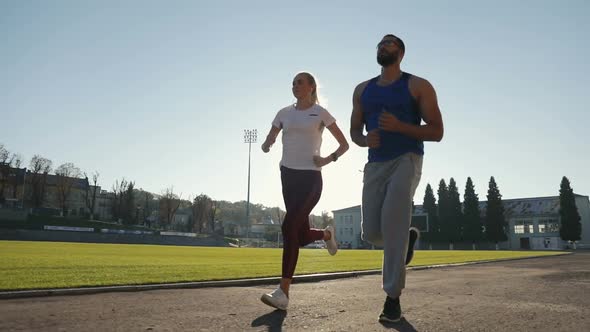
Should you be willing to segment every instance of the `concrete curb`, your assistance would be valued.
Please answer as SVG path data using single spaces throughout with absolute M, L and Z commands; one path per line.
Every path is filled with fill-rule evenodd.
M 189 289 L 215 287 L 243 287 L 265 285 L 276 285 L 280 282 L 280 277 L 211 281 L 156 284 L 92 287 L 53 289 L 26 290 L 20 291 L 0 291 L 0 300 L 5 299 L 12 299 L 36 297 L 80 295 L 84 295 L 111 292 L 131 292 L 166 289 Z M 363 271 L 356 271 L 302 275 L 294 276 L 295 282 L 313 282 L 370 275 L 380 274 L 382 270 L 367 270 Z M 549 257 L 574 254 L 571 252 L 566 252 L 557 255 L 524 257 L 470 262 L 408 267 L 407 271 L 414 271 L 441 268 L 491 263 Z
M 469 262 L 459 263 L 455 263 L 435 265 L 420 266 L 412 267 L 408 267 L 407 270 L 424 270 L 437 268 L 454 267 L 461 266 L 482 264 L 502 262 L 511 261 L 524 260 L 541 258 L 552 257 L 567 255 L 573 254 L 575 252 L 564 252 L 562 253 L 553 255 L 543 256 L 517 257 L 519 258 L 508 258 L 493 260 L 486 260 Z

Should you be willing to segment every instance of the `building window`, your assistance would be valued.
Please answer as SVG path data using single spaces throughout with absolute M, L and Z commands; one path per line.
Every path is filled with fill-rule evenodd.
M 529 234 L 533 233 L 534 232 L 533 228 L 533 224 L 532 220 L 526 220 L 524 223 L 524 233 Z
M 343 225 L 351 225 L 353 224 L 352 219 L 353 219 L 352 215 L 346 215 L 345 217 L 344 215 Z
M 514 221 L 514 234 L 529 234 L 533 233 L 533 223 L 531 219 L 517 219 L 515 220 Z
M 539 228 L 539 233 L 550 233 L 559 232 L 559 224 L 558 219 L 554 218 L 544 218 L 539 220 L 538 224 Z

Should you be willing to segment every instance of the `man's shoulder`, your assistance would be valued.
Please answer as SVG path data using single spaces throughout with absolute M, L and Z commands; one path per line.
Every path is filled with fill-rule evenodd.
M 355 88 L 354 93 L 355 96 L 360 96 L 370 81 L 374 79 L 375 78 L 371 78 L 358 84 Z
M 430 82 L 426 79 L 413 74 L 410 74 L 409 80 L 408 82 L 410 90 L 415 97 L 417 97 L 431 90 L 433 90 L 433 88 Z
M 370 81 L 374 79 L 375 78 L 371 78 L 369 79 L 368 79 L 359 83 L 358 85 L 357 83 L 357 88 L 362 86 L 366 86 Z
M 407 73 L 409 76 L 409 83 L 415 85 L 421 86 L 424 85 L 428 85 L 430 84 L 428 80 L 422 77 L 415 75 L 416 74 Z

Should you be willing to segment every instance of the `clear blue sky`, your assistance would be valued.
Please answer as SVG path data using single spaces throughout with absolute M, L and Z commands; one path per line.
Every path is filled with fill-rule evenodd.
M 320 82 L 321 103 L 334 115 L 344 132 L 348 134 L 352 92 L 357 83 L 378 74 L 375 45 L 385 33 L 395 33 L 405 40 L 407 51 L 401 68 L 429 80 L 436 89 L 445 125 L 445 137 L 441 143 L 426 143 L 423 175 L 414 200 L 421 205 L 427 182 L 436 190 L 440 179 L 456 178 L 462 197 L 466 178 L 471 175 L 481 200 L 485 200 L 489 178 L 494 175 L 504 198 L 557 195 L 562 175 L 568 176 L 576 193 L 590 195 L 590 142 L 588 98 L 590 50 L 588 44 L 590 5 L 588 1 L 481 1 L 298 1 L 285 4 L 275 1 L 219 1 L 208 4 L 198 1 L 0 1 L 0 143 L 24 156 L 26 167 L 34 153 L 52 159 L 54 167 L 70 161 L 86 172 L 100 171 L 100 186 L 110 189 L 115 180 L 124 177 L 147 191 L 159 193 L 171 184 L 183 197 L 203 193 L 220 200 L 246 200 L 248 147 L 243 141 L 243 129 L 259 129 L 259 142 L 252 147 L 251 203 L 283 207 L 279 177 L 280 139 L 268 155 L 261 152 L 260 145 L 277 111 L 294 101 L 290 88 L 293 76 L 300 70 L 312 71 Z M 324 167 L 324 192 L 314 214 L 360 204 L 365 150 L 351 144 L 351 150 L 336 163 Z M 336 143 L 326 130 L 322 152 L 326 156 L 336 148 Z

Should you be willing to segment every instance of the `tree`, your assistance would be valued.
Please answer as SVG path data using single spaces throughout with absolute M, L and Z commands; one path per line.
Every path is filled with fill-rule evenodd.
M 284 219 L 284 217 L 286 213 L 287 212 L 282 211 L 279 207 L 276 207 L 272 209 L 275 210 L 275 214 L 277 218 L 277 223 L 281 226 Z
M 200 194 L 193 199 L 192 209 L 193 213 L 194 225 L 192 231 L 199 233 L 202 233 L 204 229 L 206 229 L 209 218 L 211 211 L 212 204 L 211 203 L 211 198 L 204 194 Z
M 425 241 L 431 242 L 435 242 L 439 241 L 440 235 L 438 215 L 436 203 L 432 188 L 429 183 L 427 185 L 424 196 L 423 205 L 423 210 L 427 213 L 428 217 L 428 231 L 423 236 Z
M 504 209 L 500 192 L 493 176 L 489 180 L 489 187 L 487 197 L 487 203 L 485 219 L 486 229 L 486 238 L 490 241 L 496 243 L 496 251 L 498 248 L 498 242 L 505 241 L 507 240 L 507 225 L 504 214 Z
M 4 144 L 0 143 L 0 163 L 5 164 L 6 164 L 10 153 L 9 152 L 5 147 Z
M 439 183 L 439 187 L 437 192 L 438 196 L 438 212 L 440 235 L 439 239 L 446 242 L 450 240 L 452 231 L 452 225 L 450 219 L 449 196 L 448 188 L 443 178 Z
M 211 199 L 211 205 L 210 220 L 210 229 L 212 233 L 215 232 L 215 224 L 218 220 L 219 212 L 222 206 L 222 205 L 221 201 L 219 201 Z
M 6 149 L 4 145 L 0 143 L 0 165 L 7 165 L 11 167 L 18 168 L 22 165 L 22 155 L 15 153 L 10 154 L 10 152 Z
M 579 241 L 581 238 L 581 225 L 580 221 L 581 219 L 575 201 L 575 196 L 573 190 L 570 185 L 570 181 L 564 176 L 562 179 L 560 187 L 560 194 L 559 198 L 560 204 L 559 212 L 561 220 L 560 231 L 561 240 L 574 242 L 574 250 L 575 248 L 575 241 Z
M 150 226 L 151 228 L 151 222 L 148 216 L 150 216 L 152 211 L 153 211 L 152 206 L 150 203 L 154 200 L 154 195 L 149 192 L 141 190 L 139 190 L 143 193 L 144 197 L 143 218 L 144 224 L 147 224 L 149 228 Z
M 22 160 L 23 158 L 21 154 L 15 153 L 14 153 L 11 159 L 11 165 L 15 168 L 20 168 L 22 165 Z
M 17 177 L 17 173 L 22 164 L 22 157 L 19 153 L 14 153 L 8 158 L 8 150 L 4 149 L 2 144 L 0 144 L 0 204 L 6 196 L 4 190 L 7 183 L 10 189 L 10 196 L 16 199 L 17 195 L 18 184 Z M 2 148 L 3 149 L 6 152 L 2 152 Z
M 30 161 L 31 183 L 31 191 L 32 189 L 31 199 L 33 207 L 41 207 L 45 199 L 47 178 L 48 173 L 50 173 L 52 169 L 52 161 L 39 155 L 34 155 Z
M 90 216 L 90 220 L 94 220 L 94 214 L 96 202 L 98 187 L 97 183 L 100 174 L 96 170 L 92 175 L 92 186 L 88 186 L 85 192 L 85 202 L 89 212 Z M 88 174 L 84 173 L 86 179 L 88 182 Z
M 67 212 L 68 208 L 68 199 L 70 195 L 71 191 L 73 187 L 79 179 L 81 175 L 80 169 L 76 167 L 73 163 L 64 163 L 57 168 L 55 172 L 56 176 L 57 196 L 61 211 L 61 216 L 65 216 Z
M 223 208 L 219 211 L 218 216 L 219 220 L 228 221 L 238 222 L 243 221 L 243 217 L 245 214 L 245 205 L 243 205 L 239 202 L 219 201 L 223 204 Z
M 454 179 L 451 176 L 448 188 L 448 225 L 449 223 L 448 232 L 448 239 L 450 242 L 450 249 L 453 249 L 453 244 L 461 240 L 462 236 L 461 220 L 463 219 L 462 214 L 462 210 L 458 188 Z
M 130 225 L 131 224 L 137 223 L 138 215 L 135 202 L 134 182 L 129 182 L 129 183 L 124 193 L 123 204 L 123 218 L 124 224 Z
M 212 234 L 215 232 L 215 223 L 222 205 L 221 201 L 218 201 L 211 199 L 210 202 L 209 224 L 209 228 Z
M 474 185 L 471 178 L 468 176 L 465 188 L 463 210 L 463 218 L 462 222 L 463 232 L 463 239 L 472 243 L 473 250 L 475 248 L 475 243 L 481 241 L 483 237 L 481 217 L 480 213 L 478 196 L 475 192 Z
M 5 198 L 4 193 L 6 184 L 8 183 L 11 168 L 8 160 L 9 156 L 9 151 L 5 148 L 3 144 L 0 143 L 0 205 L 4 204 Z
M 179 208 L 181 201 L 180 197 L 174 193 L 173 185 L 164 191 L 160 199 L 160 215 L 161 219 L 165 226 L 165 227 L 169 228 L 173 220 L 177 210 Z
M 324 229 L 328 226 L 330 225 L 334 226 L 334 218 L 328 214 L 328 211 L 322 211 L 321 217 L 322 221 L 322 229 Z
M 122 178 L 121 181 L 117 180 L 116 181 L 112 188 L 113 195 L 112 212 L 113 219 L 118 222 L 122 222 L 126 215 L 124 202 L 125 200 L 125 195 L 130 184 L 131 183 L 124 179 L 126 178 Z
M 328 211 L 322 211 L 320 216 L 310 215 L 311 219 L 314 223 L 314 227 L 321 229 L 325 229 L 328 225 L 334 225 L 334 219 L 333 217 L 329 215 Z

